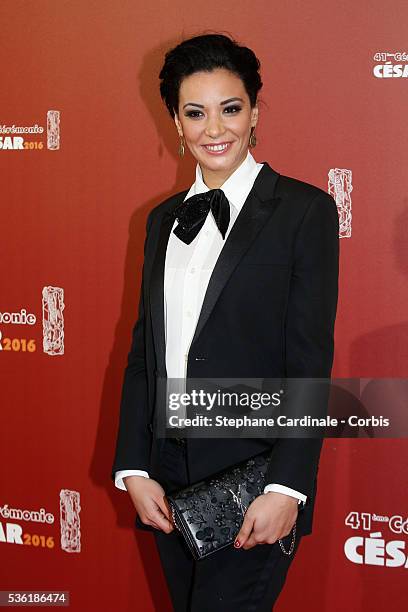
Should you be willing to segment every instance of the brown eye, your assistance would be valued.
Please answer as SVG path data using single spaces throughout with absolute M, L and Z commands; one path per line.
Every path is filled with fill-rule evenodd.
M 230 106 L 225 108 L 225 111 L 228 111 L 227 114 L 234 114 L 242 110 L 240 106 Z
M 187 117 L 196 118 L 200 116 L 201 112 L 196 110 L 192 110 L 185 113 L 186 118 Z

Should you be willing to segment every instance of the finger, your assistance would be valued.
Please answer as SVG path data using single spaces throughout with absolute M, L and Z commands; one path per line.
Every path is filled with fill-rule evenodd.
M 174 528 L 171 522 L 162 512 L 160 508 L 156 504 L 156 507 L 152 509 L 149 513 L 149 518 L 157 524 L 161 530 L 167 533 L 171 532 Z
M 280 539 L 284 537 L 285 537 L 286 533 L 284 530 L 280 529 L 274 529 L 268 533 L 266 539 L 266 543 L 270 544 L 274 544 L 275 543 Z
M 293 525 L 291 527 L 290 524 L 285 523 L 287 524 L 285 524 L 281 526 L 277 526 L 274 530 L 269 533 L 268 542 L 269 543 L 273 543 L 277 541 L 279 539 L 286 537 L 292 533 Z
M 234 546 L 238 547 L 242 547 L 242 546 L 246 541 L 250 535 L 253 528 L 254 520 L 250 517 L 247 514 L 244 519 L 243 523 L 235 539 Z
M 155 517 L 153 518 L 149 518 L 149 520 L 153 526 L 162 531 L 166 533 L 170 533 L 174 528 L 166 518 L 162 515 L 155 515 Z
M 254 532 L 252 532 L 250 536 L 243 545 L 242 548 L 246 550 L 252 548 L 258 544 L 262 543 L 257 540 Z
M 159 507 L 161 511 L 171 523 L 172 521 L 172 514 L 171 509 L 168 502 L 164 496 L 160 497 L 158 497 L 155 501 Z
M 171 527 L 171 530 L 173 530 L 175 526 L 173 520 L 172 512 L 171 511 L 170 506 L 169 508 L 163 500 L 162 499 L 162 503 L 159 508 L 159 513 L 160 511 L 167 522 Z
M 293 526 L 289 529 L 285 528 L 286 529 L 282 529 L 278 534 L 276 534 L 275 542 L 276 540 L 284 538 L 292 534 Z
M 154 521 L 150 519 L 147 515 L 144 514 L 144 515 L 139 514 L 139 517 L 141 521 L 143 524 L 151 526 L 157 529 L 160 529 L 159 525 Z
M 246 549 L 251 548 L 264 541 L 266 533 L 261 529 L 259 524 L 256 519 L 254 519 L 251 532 L 248 538 L 243 544 L 243 548 Z

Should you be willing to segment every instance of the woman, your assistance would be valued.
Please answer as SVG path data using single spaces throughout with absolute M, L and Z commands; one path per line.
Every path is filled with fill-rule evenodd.
M 153 209 L 148 218 L 140 305 L 124 380 L 116 454 L 111 476 L 119 488 L 127 489 L 137 510 L 137 526 L 153 530 L 175 611 L 269 611 L 280 593 L 302 536 L 311 532 L 321 441 L 310 439 L 243 438 L 231 439 L 198 438 L 190 439 L 157 439 L 155 399 L 157 379 L 218 378 L 330 377 L 333 357 L 333 335 L 337 301 L 338 252 L 338 220 L 335 200 L 317 187 L 279 174 L 266 163 L 257 163 L 248 148 L 255 148 L 258 117 L 258 94 L 262 85 L 255 53 L 223 35 L 212 34 L 193 37 L 167 52 L 161 74 L 160 92 L 179 134 L 181 157 L 187 148 L 197 161 L 195 181 L 189 190 L 174 195 Z M 174 527 L 165 496 L 266 450 L 273 450 L 264 491 L 249 506 L 234 544 L 195 563 L 178 531 Z M 294 524 L 298 527 L 291 554 L 286 554 L 292 542 Z

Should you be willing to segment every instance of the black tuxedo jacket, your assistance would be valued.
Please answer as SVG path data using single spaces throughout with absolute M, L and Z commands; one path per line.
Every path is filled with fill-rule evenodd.
M 264 163 L 224 245 L 210 279 L 188 356 L 187 378 L 227 378 L 330 377 L 334 350 L 333 337 L 338 295 L 339 220 L 335 202 L 331 196 L 317 187 L 293 178 L 281 175 Z M 142 469 L 154 476 L 154 462 L 160 461 L 161 440 L 155 436 L 154 409 L 157 377 L 166 377 L 163 283 L 166 247 L 174 219 L 170 214 L 188 193 L 184 191 L 170 197 L 153 209 L 148 216 L 139 310 L 124 376 L 116 450 L 111 477 L 120 469 Z M 298 531 L 304 534 L 311 533 L 321 439 L 258 438 L 234 439 L 195 438 L 187 440 L 187 456 L 190 478 L 197 481 L 272 447 L 273 455 L 265 483 L 277 483 L 307 494 L 309 500 L 298 516 Z

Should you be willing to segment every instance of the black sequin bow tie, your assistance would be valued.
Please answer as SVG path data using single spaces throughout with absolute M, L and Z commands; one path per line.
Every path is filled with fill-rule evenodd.
M 190 244 L 197 235 L 204 224 L 210 209 L 224 240 L 229 225 L 230 217 L 230 209 L 229 202 L 222 189 L 213 189 L 206 192 L 194 195 L 181 203 L 174 209 L 173 214 L 178 220 L 178 224 L 174 230 L 174 234 L 186 244 Z

